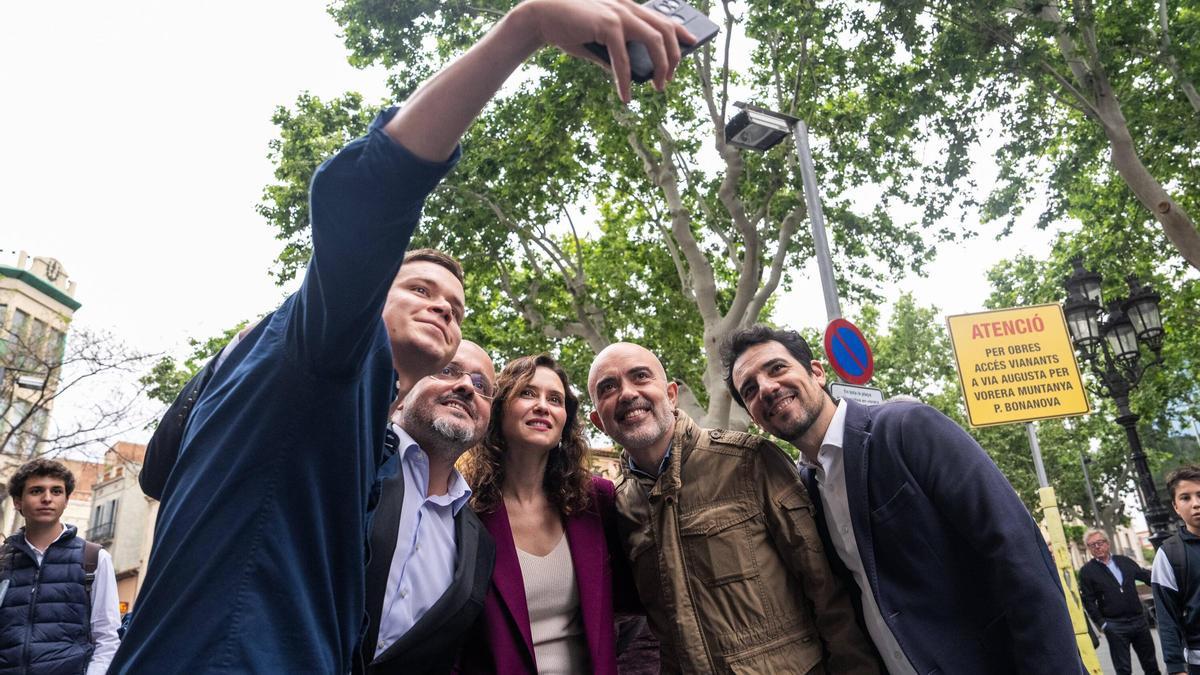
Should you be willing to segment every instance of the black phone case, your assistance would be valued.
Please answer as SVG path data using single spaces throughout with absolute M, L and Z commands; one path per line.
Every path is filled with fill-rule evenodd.
M 681 0 L 650 0 L 642 5 L 657 11 L 681 24 L 698 39 L 693 45 L 680 44 L 682 55 L 685 57 L 715 37 L 719 31 L 719 26 L 698 10 Z M 641 84 L 653 78 L 653 64 L 649 56 L 647 48 L 641 42 L 628 42 L 627 47 L 630 59 L 632 80 Z M 584 47 L 606 61 L 610 62 L 608 51 L 605 46 L 597 43 L 588 43 Z

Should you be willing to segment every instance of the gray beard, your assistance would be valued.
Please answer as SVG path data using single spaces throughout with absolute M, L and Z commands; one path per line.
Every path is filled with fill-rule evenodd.
M 446 446 L 458 446 L 465 450 L 473 441 L 473 429 L 467 428 L 465 426 L 443 418 L 433 420 L 431 427 L 445 441 Z
M 479 440 L 474 435 L 474 427 L 468 424 L 445 418 L 439 418 L 422 422 L 424 415 L 412 410 L 407 410 L 401 415 L 400 424 L 427 454 L 439 456 L 453 461 L 465 451 Z
M 628 433 L 620 432 L 610 435 L 622 448 L 638 450 L 649 447 L 660 440 L 666 434 L 672 433 L 674 429 L 675 418 L 671 411 L 667 410 L 665 415 L 658 415 L 656 411 L 652 410 L 654 424 L 649 428 L 644 428 Z

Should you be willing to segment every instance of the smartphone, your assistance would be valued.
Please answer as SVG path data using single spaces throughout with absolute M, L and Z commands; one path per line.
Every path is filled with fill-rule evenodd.
M 695 43 L 690 45 L 680 44 L 682 56 L 686 56 L 714 38 L 719 33 L 719 26 L 697 9 L 680 0 L 648 0 L 643 6 L 659 12 L 684 26 L 697 39 Z M 651 80 L 653 76 L 653 65 L 646 46 L 639 42 L 628 42 L 627 47 L 630 60 L 632 81 L 642 83 Z M 606 61 L 610 62 L 608 51 L 605 46 L 597 43 L 589 43 L 584 47 Z

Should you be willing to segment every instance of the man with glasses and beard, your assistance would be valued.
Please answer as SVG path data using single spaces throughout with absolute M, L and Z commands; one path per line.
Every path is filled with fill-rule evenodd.
M 399 403 L 387 438 L 390 455 L 383 467 L 380 499 L 371 523 L 369 538 L 371 554 L 367 570 L 366 603 L 369 624 L 354 667 L 358 673 L 408 673 L 449 672 L 453 666 L 459 641 L 482 609 L 495 557 L 494 543 L 467 503 L 472 492 L 454 465 L 462 453 L 482 439 L 490 419 L 495 372 L 489 356 L 477 345 L 464 339 L 450 363 L 439 373 L 419 381 Z
M 649 351 L 635 344 L 619 343 L 602 350 L 591 366 L 587 385 L 595 408 L 591 420 L 625 449 L 622 476 L 617 488 L 618 528 L 623 549 L 632 563 L 635 584 L 653 633 L 661 643 L 662 671 L 689 673 L 773 672 L 808 673 L 879 673 L 875 652 L 856 622 L 847 589 L 830 570 L 813 518 L 811 501 L 790 459 L 767 439 L 733 431 L 701 428 L 676 406 L 677 384 L 669 380 L 660 361 Z

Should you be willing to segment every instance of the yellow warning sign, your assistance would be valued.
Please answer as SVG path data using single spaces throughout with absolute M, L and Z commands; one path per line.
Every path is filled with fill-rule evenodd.
M 970 424 L 976 427 L 1086 414 L 1090 409 L 1061 307 L 1055 303 L 946 317 Z

